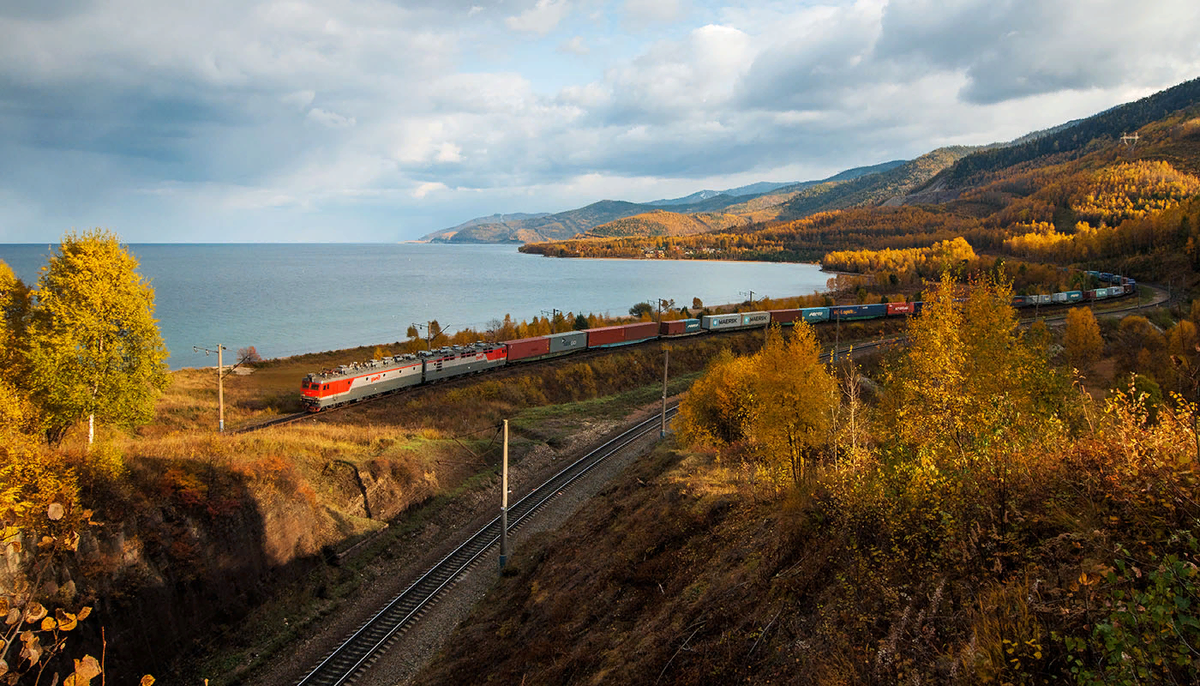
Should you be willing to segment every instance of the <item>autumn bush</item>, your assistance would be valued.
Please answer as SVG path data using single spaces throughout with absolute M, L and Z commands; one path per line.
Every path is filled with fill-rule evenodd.
M 1195 404 L 1167 393 L 1157 405 L 1137 388 L 1117 389 L 1101 404 L 1072 387 L 1067 371 L 1055 369 L 1046 358 L 1045 333 L 1022 335 L 1010 305 L 1011 286 L 993 278 L 973 282 L 964 292 L 946 278 L 930 294 L 923 316 L 909 322 L 909 346 L 883 375 L 883 392 L 877 403 L 849 393 L 851 373 L 838 376 L 839 400 L 831 413 L 826 404 L 789 400 L 785 394 L 756 395 L 763 387 L 757 379 L 782 365 L 759 366 L 771 344 L 761 354 L 716 359 L 682 405 L 678 427 L 681 444 L 710 446 L 716 466 L 743 483 L 761 477 L 730 462 L 785 460 L 786 441 L 769 440 L 772 429 L 760 423 L 763 406 L 788 404 L 832 419 L 815 466 L 817 489 L 775 490 L 777 505 L 791 505 L 814 544 L 816 539 L 837 541 L 845 552 L 831 561 L 833 579 L 853 579 L 843 590 L 836 584 L 820 595 L 821 654 L 843 665 L 814 682 L 919 680 L 939 683 L 1040 683 L 1057 679 L 1081 683 L 1187 682 L 1200 678 L 1200 661 L 1185 647 L 1198 645 L 1200 618 L 1192 608 L 1200 603 L 1200 445 Z M 857 420 L 868 423 L 866 434 L 851 450 L 844 432 L 851 397 L 858 397 Z M 1138 320 L 1126 321 L 1116 332 L 1138 343 L 1150 335 Z M 1191 341 L 1195 330 L 1182 326 L 1174 334 L 1180 341 Z M 813 613 L 803 595 L 795 612 Z M 763 490 L 737 491 L 761 499 Z M 1154 350 L 1157 360 L 1167 351 L 1164 344 Z

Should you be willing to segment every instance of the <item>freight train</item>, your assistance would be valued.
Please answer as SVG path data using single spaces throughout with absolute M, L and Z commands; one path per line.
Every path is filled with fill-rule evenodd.
M 503 366 L 551 358 L 586 350 L 617 347 L 657 339 L 666 339 L 715 332 L 762 328 L 771 324 L 791 325 L 800 320 L 810 324 L 920 315 L 924 302 L 913 302 L 833 306 L 708 315 L 699 318 L 657 322 L 642 322 L 559 333 L 497 343 L 478 343 L 467 346 L 453 346 L 346 365 L 306 375 L 301 383 L 301 399 L 306 411 L 313 412 L 408 388 L 462 375 L 478 373 Z M 1096 280 L 1114 285 L 1090 290 L 1062 292 L 1044 295 L 1014 296 L 1013 307 L 1070 304 L 1118 297 L 1135 292 L 1135 280 L 1109 273 L 1086 272 Z

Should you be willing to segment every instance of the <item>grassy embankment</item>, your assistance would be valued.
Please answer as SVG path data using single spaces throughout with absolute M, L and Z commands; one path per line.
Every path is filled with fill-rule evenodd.
M 97 554 L 86 556 L 85 566 L 98 595 L 110 597 L 111 614 L 103 619 L 126 647 L 109 651 L 115 661 L 134 664 L 146 659 L 142 646 L 164 655 L 178 653 L 200 635 L 212 637 L 209 650 L 221 645 L 250 646 L 222 662 L 244 663 L 246 654 L 270 655 L 269 647 L 335 608 L 360 580 L 354 573 L 338 572 L 331 577 L 323 562 L 391 522 L 387 533 L 358 551 L 367 559 L 415 526 L 432 519 L 459 495 L 491 484 L 499 454 L 494 429 L 502 418 L 513 420 L 512 460 L 516 465 L 538 446 L 559 447 L 582 428 L 625 416 L 631 407 L 654 401 L 660 391 L 662 351 L 657 343 L 578 360 L 568 359 L 425 388 L 293 424 L 245 434 L 215 434 L 215 370 L 175 371 L 172 384 L 160 402 L 158 419 L 131 438 L 104 431 L 97 451 L 112 459 L 86 458 L 78 437 L 70 437 L 63 451 L 82 463 L 124 465 L 108 474 L 92 469 L 82 474 L 85 502 L 94 503 L 98 520 L 106 522 Z M 300 374 L 318 365 L 361 358 L 363 350 L 268 363 L 249 375 L 227 379 L 226 408 L 228 426 L 271 417 L 297 384 Z M 675 342 L 671 362 L 673 392 L 683 389 L 719 348 L 747 351 L 760 343 L 760 335 L 755 333 Z M 291 618 L 290 628 L 242 622 L 256 607 L 275 607 Z M 170 668 L 160 661 L 151 666 L 160 675 Z M 262 604 L 277 595 L 286 602 Z
M 886 433 L 888 403 L 871 403 L 873 433 L 866 457 L 825 463 L 817 479 L 778 493 L 726 450 L 694 452 L 667 443 L 587 505 L 573 527 L 544 535 L 515 554 L 508 574 L 448 642 L 440 658 L 417 679 L 423 683 L 468 683 L 487 679 L 534 685 L 591 682 L 702 684 L 717 683 L 1108 683 L 1193 682 L 1200 672 L 1195 650 L 1200 634 L 1200 543 L 1195 416 L 1114 396 L 1107 406 L 1081 394 L 1067 401 L 1065 424 L 1044 424 L 1044 436 L 993 453 L 1003 461 L 925 482 L 900 441 Z M 1106 325 L 1106 355 L 1087 371 L 1091 386 L 1123 378 L 1131 363 L 1126 328 Z M 1166 308 L 1150 313 L 1150 320 L 1169 318 Z M 1050 363 L 1064 363 L 1052 344 Z

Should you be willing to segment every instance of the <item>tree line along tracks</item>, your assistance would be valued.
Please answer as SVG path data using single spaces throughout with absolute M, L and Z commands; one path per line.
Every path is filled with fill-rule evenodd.
M 443 594 L 468 571 L 477 565 L 487 552 L 497 545 L 500 539 L 500 517 L 497 516 L 427 571 L 344 641 L 299 682 L 299 686 L 338 686 L 349 683 L 371 662 L 372 658 L 417 621 L 432 602 Z M 510 532 L 519 527 L 556 496 L 569 488 L 595 467 L 639 440 L 660 430 L 660 414 L 654 414 L 601 445 L 559 472 L 508 508 Z M 668 419 L 677 413 L 677 403 L 666 408 Z
M 415 389 L 407 388 L 399 391 L 361 399 L 340 407 L 329 408 L 320 413 L 301 412 L 276 418 L 260 423 L 236 429 L 231 433 L 247 433 L 258 430 L 292 423 L 308 418 L 316 419 L 340 410 L 371 402 L 382 401 L 399 393 L 409 393 Z M 1167 295 L 1161 286 L 1143 283 L 1139 285 L 1148 288 L 1154 295 L 1150 302 L 1105 309 L 1093 308 L 1097 316 L 1107 316 L 1136 312 L 1148 307 L 1153 307 L 1167 301 Z M 606 349 L 585 351 L 565 357 L 522 364 L 518 367 L 491 371 L 489 375 L 511 373 L 538 365 L 554 364 L 565 360 L 578 361 L 611 352 Z M 1061 320 L 1066 316 L 1059 305 L 1047 315 L 1020 318 L 1023 327 L 1038 319 L 1045 321 Z M 881 342 L 902 343 L 907 337 L 901 335 L 891 337 L 890 341 L 877 340 L 860 342 L 852 348 L 859 352 L 879 347 Z M 422 387 L 427 388 L 468 383 L 477 376 L 472 374 Z M 837 355 L 842 356 L 850 347 L 848 342 L 837 346 Z M 717 335 L 745 334 L 747 330 L 716 333 Z M 828 361 L 831 355 L 827 351 L 821 358 Z M 646 345 L 662 341 L 656 340 L 637 344 Z

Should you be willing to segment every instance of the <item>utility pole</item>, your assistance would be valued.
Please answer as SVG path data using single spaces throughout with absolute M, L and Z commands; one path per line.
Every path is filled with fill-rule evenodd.
M 835 345 L 831 354 L 831 362 L 836 364 L 837 358 L 838 347 L 840 344 L 840 313 L 835 311 Z
M 550 313 L 542 309 L 541 313 L 549 317 L 550 324 L 552 333 L 557 333 L 555 327 L 556 318 L 558 314 L 562 313 L 553 307 Z
M 751 289 L 748 292 L 748 300 L 751 307 L 755 306 L 754 305 L 754 299 L 753 297 L 754 293 Z
M 508 522 L 507 518 L 508 500 L 508 446 L 509 440 L 508 421 L 506 418 L 503 422 L 502 486 L 501 529 L 501 535 L 499 565 L 501 569 L 505 568 L 508 556 Z
M 435 330 L 432 326 L 432 321 L 423 324 L 413 323 L 412 327 L 416 329 L 422 329 L 426 331 L 426 336 L 424 336 L 427 343 L 427 350 L 431 350 L 431 341 L 443 332 L 446 328 L 440 326 Z
M 660 438 L 665 438 L 666 430 L 666 416 L 667 394 L 668 371 L 669 363 L 669 346 L 664 346 L 664 369 L 662 393 L 662 406 L 660 432 Z
M 204 351 L 206 356 L 215 352 L 217 356 L 218 397 L 219 411 L 219 432 L 224 432 L 223 391 L 223 368 L 222 351 L 226 348 L 222 345 L 218 344 L 214 350 L 197 346 L 193 346 L 194 352 Z

